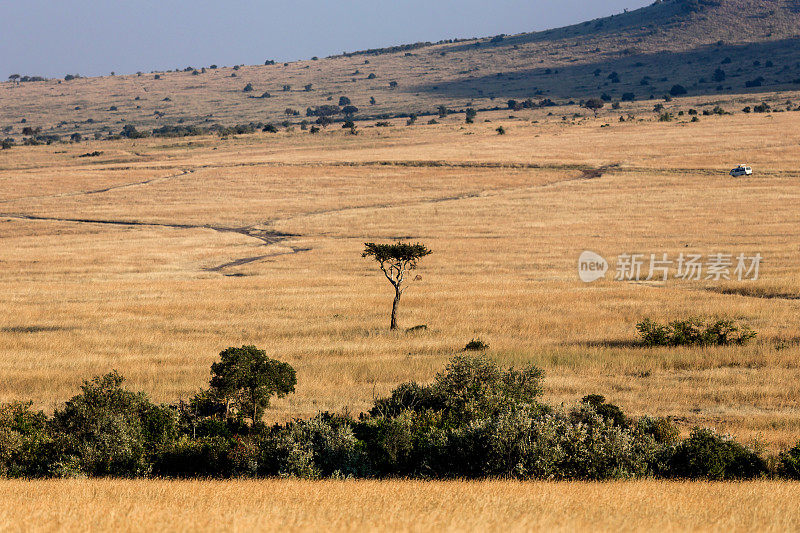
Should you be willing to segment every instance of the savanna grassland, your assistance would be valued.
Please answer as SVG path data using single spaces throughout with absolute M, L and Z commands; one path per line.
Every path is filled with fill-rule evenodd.
M 0 527 L 5 531 L 57 530 L 62 531 L 110 530 L 139 531 L 244 531 L 499 531 L 653 531 L 791 531 L 800 527 L 797 503 L 800 487 L 797 483 L 758 482 L 732 483 L 625 482 L 603 483 L 525 483 L 506 481 L 463 482 L 377 481 L 317 481 L 279 480 L 226 482 L 198 481 L 53 480 L 37 482 L 7 481 L 0 484 Z
M 546 398 L 553 402 L 572 402 L 588 393 L 600 393 L 630 413 L 670 416 L 685 430 L 700 423 L 777 451 L 795 443 L 800 435 L 798 412 L 800 274 L 797 243 L 800 197 L 800 113 L 741 114 L 660 123 L 640 109 L 642 119 L 620 123 L 617 115 L 565 120 L 544 110 L 480 114 L 476 125 L 452 115 L 437 125 L 374 127 L 362 122 L 357 136 L 335 128 L 314 136 L 298 131 L 227 138 L 151 139 L 14 148 L 0 153 L 0 298 L 4 311 L 0 320 L 0 401 L 28 398 L 47 410 L 73 395 L 83 379 L 115 369 L 159 402 L 187 397 L 207 384 L 209 365 L 225 347 L 253 343 L 298 369 L 297 394 L 276 402 L 267 417 L 276 421 L 327 411 L 358 413 L 403 380 L 426 381 L 473 337 L 490 343 L 489 355 L 506 365 L 533 362 L 546 370 Z M 577 279 L 577 258 L 586 249 L 612 260 L 622 253 L 761 253 L 765 259 L 759 281 L 619 282 L 610 278 L 587 286 Z M 691 315 L 741 320 L 760 333 L 754 343 L 743 347 L 647 349 L 637 346 L 636 322 L 646 317 L 667 320 Z M 391 287 L 369 261 L 360 257 L 364 241 L 424 241 L 435 253 L 424 260 L 400 310 L 401 327 L 427 324 L 427 331 L 413 334 L 388 332 Z M 755 177 L 737 181 L 726 174 L 734 164 L 746 161 L 756 169 Z M 705 103 L 691 99 L 666 104 L 673 112 Z M 77 157 L 93 149 L 103 152 L 96 158 Z
M 432 126 L 396 120 L 387 128 L 359 121 L 358 136 L 336 127 L 313 135 L 298 130 L 237 136 L 107 141 L 16 147 L 0 154 L 0 401 L 28 399 L 48 411 L 74 394 L 83 379 L 117 368 L 132 389 L 145 391 L 158 401 L 175 402 L 207 386 L 209 364 L 228 346 L 254 344 L 298 369 L 297 393 L 274 402 L 266 417 L 276 422 L 324 411 L 360 413 L 403 380 L 427 381 L 473 337 L 488 342 L 488 355 L 505 365 L 533 362 L 547 371 L 545 401 L 570 403 L 589 393 L 601 393 L 628 413 L 670 416 L 685 433 L 695 424 L 713 427 L 773 453 L 793 445 L 799 437 L 800 281 L 797 234 L 800 217 L 800 112 L 703 116 L 693 124 L 679 110 L 751 105 L 747 95 L 726 100 L 678 99 L 665 104 L 678 120 L 657 123 L 648 104 L 634 104 L 590 118 L 578 108 L 485 113 L 469 126 L 456 114 Z M 691 483 L 645 481 L 600 483 L 246 480 L 242 481 L 70 480 L 0 482 L 0 530 L 499 530 L 789 530 L 798 528 L 798 484 L 789 482 Z M 607 280 L 585 285 L 577 277 L 577 257 L 588 248 L 612 260 L 621 253 L 761 253 L 765 259 L 759 281 L 636 283 Z M 646 316 L 665 321 L 691 315 L 736 319 L 750 324 L 760 335 L 748 346 L 691 348 L 637 347 L 636 323 Z M 428 325 L 422 333 L 388 332 L 391 286 L 361 253 L 364 242 L 424 241 L 432 250 L 400 305 L 401 327 Z M 755 167 L 752 179 L 731 179 L 726 171 L 742 161 Z M 798 94 L 769 95 L 774 108 Z

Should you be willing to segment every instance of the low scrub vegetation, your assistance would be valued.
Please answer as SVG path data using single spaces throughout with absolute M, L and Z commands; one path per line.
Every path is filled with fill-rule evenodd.
M 646 477 L 727 480 L 772 476 L 799 477 L 800 445 L 769 461 L 749 448 L 707 429 L 696 429 L 682 442 L 676 427 L 668 419 L 630 418 L 600 395 L 587 396 L 572 406 L 553 407 L 542 403 L 543 372 L 536 367 L 502 368 L 485 356 L 456 355 L 428 386 L 412 382 L 401 385 L 358 417 L 327 413 L 268 428 L 261 419 L 271 397 L 293 393 L 296 381 L 294 369 L 252 346 L 225 349 L 213 366 L 209 389 L 175 405 L 155 405 L 144 393 L 127 390 L 116 371 L 84 383 L 79 393 L 48 417 L 27 403 L 0 404 L 0 477 L 63 477 L 80 476 L 257 477 L 290 476 L 313 479 L 350 477 L 487 478 L 608 480 Z
M 740 345 L 746 344 L 758 335 L 749 326 L 728 320 L 705 321 L 698 318 L 690 318 L 685 320 L 678 320 L 665 324 L 646 319 L 637 324 L 637 330 L 641 338 L 641 342 L 646 346 L 717 346 Z

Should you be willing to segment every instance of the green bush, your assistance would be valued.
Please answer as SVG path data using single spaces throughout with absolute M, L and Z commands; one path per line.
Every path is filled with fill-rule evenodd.
M 419 409 L 404 411 L 394 417 L 371 417 L 363 421 L 354 428 L 355 434 L 364 444 L 366 456 L 373 472 L 380 477 L 393 476 L 406 476 L 425 477 L 446 474 L 447 468 L 441 468 L 437 453 L 443 450 L 445 430 L 441 412 Z
M 488 344 L 479 339 L 473 339 L 465 345 L 464 351 L 483 351 L 489 348 Z
M 691 436 L 676 447 L 669 464 L 669 476 L 674 477 L 692 479 L 727 480 L 750 479 L 766 474 L 767 470 L 766 462 L 756 453 L 730 439 L 716 434 L 713 430 L 696 428 L 692 431 Z
M 38 477 L 51 475 L 55 461 L 53 441 L 48 431 L 46 416 L 40 411 L 31 410 L 32 403 L 15 402 L 10 404 L 0 404 L 0 477 Z
M 647 318 L 636 325 L 643 345 L 648 346 L 715 346 L 744 345 L 758 335 L 750 327 L 730 320 L 717 320 L 713 322 L 706 322 L 698 318 L 691 318 L 683 320 L 678 320 L 662 325 Z
M 799 441 L 795 447 L 788 451 L 784 452 L 778 456 L 778 463 L 777 472 L 779 476 L 791 479 L 800 479 L 800 443 Z
M 594 394 L 583 397 L 581 403 L 591 407 L 596 414 L 612 423 L 612 425 L 620 427 L 628 427 L 628 421 L 621 409 L 616 405 L 606 403 L 605 396 Z
M 651 476 L 719 480 L 747 479 L 766 474 L 767 464 L 757 453 L 709 430 L 696 429 L 681 443 L 677 428 L 666 419 L 628 417 L 601 395 L 587 395 L 572 409 L 553 409 L 538 402 L 542 392 L 542 371 L 530 365 L 520 370 L 502 368 L 485 356 L 456 355 L 428 386 L 409 382 L 398 387 L 358 419 L 326 413 L 268 428 L 260 423 L 249 423 L 226 407 L 243 396 L 255 402 L 246 383 L 249 376 L 268 376 L 249 365 L 266 359 L 263 353 L 251 347 L 229 349 L 215 366 L 215 386 L 174 407 L 153 405 L 144 394 L 124 390 L 122 377 L 114 372 L 84 383 L 81 393 L 70 400 L 50 418 L 22 403 L 0 405 L 0 477 L 95 476 L 241 477 L 288 476 L 307 478 L 388 477 L 463 478 L 508 477 L 521 479 L 588 480 L 622 479 Z M 786 478 L 800 478 L 800 444 L 778 457 L 775 471 Z M 271 385 L 262 391 L 268 400 Z
M 349 418 L 327 413 L 322 413 L 308 420 L 295 420 L 283 426 L 276 426 L 259 440 L 258 472 L 262 475 L 275 476 L 290 476 L 314 479 L 322 477 L 368 477 L 370 472 L 364 443 L 355 437 L 353 429 L 353 421 Z
M 160 449 L 154 460 L 152 472 L 156 476 L 179 477 L 224 477 L 230 475 L 233 470 L 229 456 L 229 452 L 232 447 L 232 439 L 218 436 L 193 438 L 187 435 L 181 436 Z
M 527 409 L 505 410 L 499 415 L 456 428 L 449 433 L 445 453 L 439 455 L 447 461 L 448 472 L 451 476 L 466 477 L 498 476 L 525 479 L 573 479 L 596 480 L 619 479 L 650 475 L 660 448 L 651 437 L 634 431 L 615 426 L 608 420 L 588 409 L 579 421 L 562 413 L 550 413 Z
M 81 393 L 68 401 L 62 409 L 55 411 L 52 421 L 52 428 L 57 435 L 56 439 L 66 458 L 74 458 L 83 473 L 94 476 L 104 476 L 109 475 L 126 477 L 147 474 L 151 468 L 151 453 L 172 440 L 176 434 L 177 422 L 175 412 L 168 408 L 152 404 L 144 393 L 135 393 L 122 388 L 123 378 L 116 371 L 83 383 Z
M 780 476 L 791 479 L 800 480 L 800 441 L 796 446 L 790 450 L 781 454 L 778 458 L 777 472 Z

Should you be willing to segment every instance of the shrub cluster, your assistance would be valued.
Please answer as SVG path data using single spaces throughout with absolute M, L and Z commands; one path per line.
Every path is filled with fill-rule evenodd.
M 520 479 L 601 480 L 650 476 L 715 480 L 748 479 L 770 474 L 767 460 L 746 447 L 706 429 L 696 429 L 681 442 L 676 427 L 666 419 L 630 418 L 600 395 L 586 396 L 571 408 L 554 408 L 541 403 L 543 372 L 534 366 L 503 369 L 485 356 L 456 355 L 431 384 L 403 383 L 358 418 L 328 413 L 269 427 L 260 421 L 271 396 L 289 394 L 295 389 L 295 371 L 287 364 L 267 358 L 263 351 L 249 346 L 226 349 L 212 368 L 210 388 L 177 405 L 155 405 L 144 393 L 128 391 L 116 371 L 84 383 L 80 392 L 49 417 L 25 403 L 0 404 L 0 477 L 141 476 L 192 477 L 288 476 L 307 478 L 383 477 L 460 478 L 508 477 Z M 776 458 L 774 473 L 789 478 L 800 478 L 800 444 Z
M 637 324 L 637 329 L 640 335 L 642 344 L 649 346 L 717 346 L 740 345 L 746 344 L 758 335 L 750 327 L 730 320 L 719 320 L 708 322 L 698 318 L 691 318 L 684 320 L 676 320 L 664 325 L 646 318 Z

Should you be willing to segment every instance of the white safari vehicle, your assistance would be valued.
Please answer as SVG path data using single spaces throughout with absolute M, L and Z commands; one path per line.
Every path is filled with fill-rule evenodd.
M 744 165 L 740 165 L 730 171 L 730 175 L 733 177 L 749 176 L 753 174 L 752 167 Z

